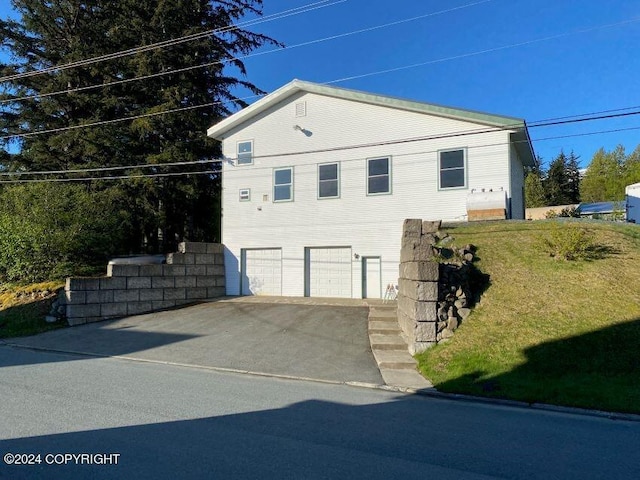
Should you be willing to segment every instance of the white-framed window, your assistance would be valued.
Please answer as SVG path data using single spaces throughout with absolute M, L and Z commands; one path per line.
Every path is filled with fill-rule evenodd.
M 237 142 L 237 150 L 236 155 L 237 161 L 237 165 L 249 165 L 253 164 L 253 140 L 248 140 L 246 141 L 241 141 Z
M 244 188 L 239 190 L 239 201 L 245 201 L 243 202 L 250 201 L 251 197 L 249 188 Z
M 293 167 L 282 168 L 274 169 L 273 174 L 273 202 L 285 202 L 293 200 Z
M 439 189 L 462 188 L 466 188 L 466 149 L 455 149 L 453 150 L 438 151 L 439 185 Z
M 389 157 L 367 159 L 367 195 L 387 194 L 391 193 L 391 158 Z
M 339 175 L 339 164 L 337 163 L 318 164 L 318 198 L 322 199 L 329 198 L 338 198 L 340 194 Z

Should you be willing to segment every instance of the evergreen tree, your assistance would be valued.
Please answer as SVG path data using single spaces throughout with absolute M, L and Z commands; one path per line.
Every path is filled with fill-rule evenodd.
M 547 172 L 545 183 L 545 189 L 549 205 L 562 205 L 570 203 L 567 189 L 569 182 L 567 175 L 567 158 L 562 150 L 559 155 L 552 161 Z
M 540 174 L 534 171 L 531 171 L 526 174 L 524 187 L 525 189 L 525 202 L 526 208 L 542 207 L 547 205 L 547 202 L 542 180 Z
M 157 166 L 143 173 L 177 173 L 189 169 L 203 174 L 100 184 L 104 188 L 120 188 L 130 197 L 133 220 L 131 250 L 138 250 L 144 240 L 156 245 L 159 228 L 166 239 L 219 240 L 216 220 L 219 216 L 219 165 L 199 164 L 189 167 L 162 167 L 169 162 L 192 162 L 219 157 L 219 145 L 205 136 L 206 129 L 245 103 L 235 94 L 240 90 L 264 93 L 245 79 L 245 68 L 239 57 L 275 40 L 231 25 L 247 15 L 261 15 L 262 0 L 118 0 L 59 0 L 55 2 L 36 0 L 13 0 L 19 20 L 0 20 L 4 48 L 11 54 L 11 60 L 1 64 L 0 135 L 8 135 L 60 129 L 98 122 L 108 122 L 98 127 L 78 128 L 19 138 L 19 153 L 6 160 L 8 169 L 43 170 L 149 164 Z M 59 65 L 168 40 L 205 31 L 217 32 L 194 40 L 78 67 L 54 69 L 42 74 L 19 76 Z M 194 106 L 191 110 L 123 122 L 107 123 L 112 120 Z M 86 88 L 186 68 L 182 72 L 96 88 Z M 50 93 L 72 89 L 76 92 L 46 96 Z M 188 68 L 207 63 L 205 68 Z
M 566 193 L 569 204 L 576 204 L 580 202 L 580 188 L 581 176 L 578 161 L 579 157 L 572 150 L 568 158 L 567 157 L 565 176 L 567 181 L 566 188 Z

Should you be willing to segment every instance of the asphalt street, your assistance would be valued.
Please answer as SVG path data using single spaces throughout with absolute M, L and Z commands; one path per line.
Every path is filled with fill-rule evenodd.
M 41 464 L 9 466 L 0 461 L 0 478 L 22 479 L 131 478 L 319 479 L 326 478 L 435 478 L 450 479 L 501 478 L 539 479 L 640 478 L 637 447 L 640 443 L 640 424 L 635 422 L 399 394 L 390 392 L 340 385 L 217 372 L 212 370 L 110 358 L 91 358 L 0 346 L 0 455 L 14 454 L 40 455 Z M 103 465 L 87 464 L 104 458 L 118 453 L 117 464 Z

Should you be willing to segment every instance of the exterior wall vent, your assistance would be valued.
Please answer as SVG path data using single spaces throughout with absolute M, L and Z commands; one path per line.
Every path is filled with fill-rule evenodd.
M 298 117 L 305 117 L 306 115 L 306 102 L 302 101 L 303 102 L 297 102 L 295 105 L 295 116 Z

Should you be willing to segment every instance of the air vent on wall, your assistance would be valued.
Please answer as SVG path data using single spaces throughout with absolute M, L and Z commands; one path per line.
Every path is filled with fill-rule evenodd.
M 295 116 L 298 117 L 305 117 L 306 115 L 306 102 L 302 101 L 304 102 L 297 102 L 295 105 Z

